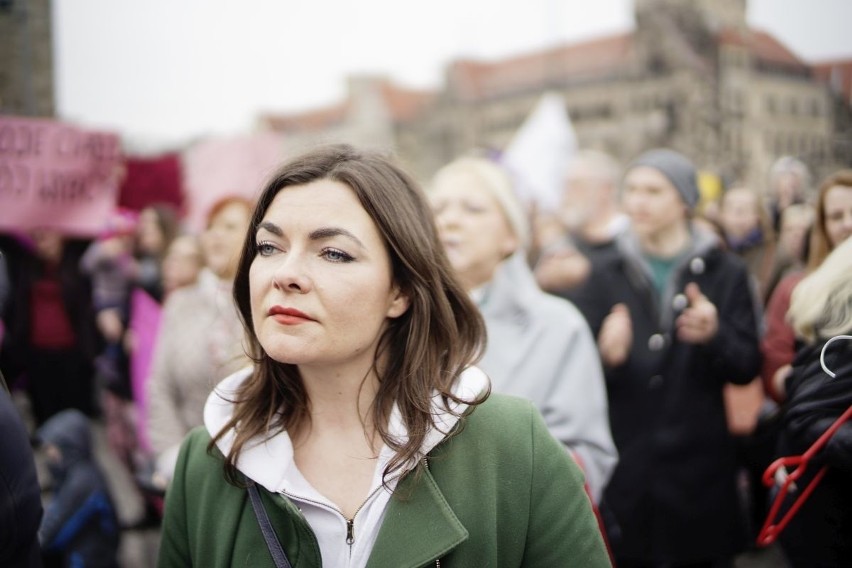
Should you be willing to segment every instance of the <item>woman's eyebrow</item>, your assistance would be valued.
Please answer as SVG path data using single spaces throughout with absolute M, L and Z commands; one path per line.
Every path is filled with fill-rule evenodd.
M 313 231 L 309 234 L 309 238 L 315 241 L 328 239 L 340 236 L 348 238 L 362 248 L 365 248 L 361 240 L 357 238 L 354 234 L 347 230 L 339 227 L 322 227 Z M 257 226 L 257 231 L 264 230 L 278 237 L 283 237 L 285 232 L 277 225 L 269 221 L 264 221 Z
M 281 237 L 283 236 L 283 232 L 281 228 L 274 224 L 268 221 L 264 221 L 257 226 L 256 232 L 262 229 L 266 230 L 276 236 Z
M 315 230 L 310 233 L 309 238 L 312 240 L 322 240 L 340 236 L 348 238 L 356 243 L 359 247 L 364 248 L 363 243 L 351 232 L 345 229 L 337 227 L 324 227 Z

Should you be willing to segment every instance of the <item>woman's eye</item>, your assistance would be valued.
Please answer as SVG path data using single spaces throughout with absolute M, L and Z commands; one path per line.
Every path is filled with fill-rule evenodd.
M 338 249 L 328 248 L 322 251 L 322 255 L 328 260 L 332 262 L 349 262 L 355 259 L 352 256 L 345 252 Z
M 277 250 L 275 246 L 268 242 L 261 242 L 256 244 L 256 249 L 257 253 L 261 256 L 269 256 Z

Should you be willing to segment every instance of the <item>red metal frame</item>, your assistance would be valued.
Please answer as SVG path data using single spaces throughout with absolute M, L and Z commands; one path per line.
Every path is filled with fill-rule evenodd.
M 763 484 L 769 488 L 779 482 L 781 487 L 773 502 L 766 520 L 757 538 L 757 545 L 762 546 L 768 546 L 774 542 L 818 485 L 824 476 L 828 466 L 823 466 L 817 473 L 807 486 L 802 489 L 800 494 L 779 522 L 774 522 L 783 503 L 789 493 L 799 491 L 794 482 L 804 474 L 811 459 L 823 448 L 838 429 L 852 417 L 852 405 L 801 455 L 784 457 L 775 460 L 766 470 L 763 476 Z M 793 468 L 791 472 L 788 468 Z

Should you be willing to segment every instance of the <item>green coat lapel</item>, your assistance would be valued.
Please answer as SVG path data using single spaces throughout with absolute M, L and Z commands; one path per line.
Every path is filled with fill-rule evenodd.
M 413 568 L 426 565 L 445 555 L 468 538 L 469 534 L 447 502 L 428 468 L 423 469 L 418 479 L 413 473 L 402 479 L 390 502 L 382 525 L 366 568 L 376 568 L 390 566 L 401 568 Z

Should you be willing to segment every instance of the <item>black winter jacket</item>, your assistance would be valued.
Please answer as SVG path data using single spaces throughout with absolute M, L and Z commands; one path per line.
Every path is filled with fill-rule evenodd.
M 780 539 L 793 567 L 852 567 L 852 421 L 847 421 L 830 439 L 826 446 L 819 452 L 796 483 L 802 490 L 824 464 L 829 466 L 826 475 L 781 535 Z M 802 455 L 852 404 L 852 341 L 839 339 L 831 343 L 826 350 L 825 360 L 827 367 L 837 375 L 833 379 L 822 370 L 819 359 L 824 342 L 802 348 L 793 363 L 793 372 L 787 383 L 787 400 L 777 456 Z M 793 494 L 789 499 L 795 499 L 799 494 Z
M 0 455 L 0 566 L 19 568 L 37 568 L 42 565 L 37 534 L 42 515 L 41 495 L 28 434 L 25 426 L 9 394 L 3 385 L 0 385 Z

